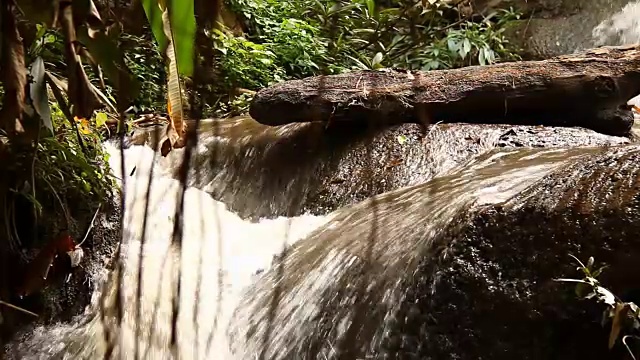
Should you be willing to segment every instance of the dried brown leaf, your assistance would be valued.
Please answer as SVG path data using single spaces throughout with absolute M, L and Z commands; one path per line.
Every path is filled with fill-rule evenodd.
M 616 303 L 613 318 L 611 330 L 609 338 L 609 344 L 608 342 L 609 349 L 612 349 L 616 341 L 619 336 L 621 330 L 625 319 L 630 308 L 629 308 L 628 304 L 624 303 Z

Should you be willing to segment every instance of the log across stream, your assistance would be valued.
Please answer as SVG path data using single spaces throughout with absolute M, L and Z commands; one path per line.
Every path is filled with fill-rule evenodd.
M 640 46 L 604 47 L 541 61 L 510 62 L 487 66 L 476 66 L 458 69 L 423 72 L 401 70 L 357 71 L 338 75 L 320 76 L 284 82 L 258 92 L 251 106 L 250 115 L 262 124 L 279 125 L 295 122 L 322 121 L 360 121 L 395 123 L 414 122 L 424 123 L 445 122 L 505 123 L 523 125 L 580 126 L 611 135 L 627 135 L 633 123 L 633 115 L 627 101 L 640 92 Z

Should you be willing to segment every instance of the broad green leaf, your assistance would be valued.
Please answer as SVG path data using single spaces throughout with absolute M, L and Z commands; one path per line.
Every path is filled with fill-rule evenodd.
M 383 54 L 380 52 L 377 52 L 371 62 L 373 68 L 376 68 L 378 64 L 379 64 L 382 62 L 383 58 Z
M 168 39 L 164 32 L 162 16 L 163 13 L 160 7 L 159 0 L 141 0 L 144 9 L 148 20 L 151 26 L 152 32 L 159 46 L 160 51 L 165 51 L 164 50 L 168 44 Z
M 462 43 L 462 45 L 460 49 L 459 48 L 459 53 L 462 59 L 465 59 L 468 53 L 470 52 L 471 48 L 471 44 L 468 38 L 465 38 Z
M 170 13 L 172 35 L 176 56 L 177 65 L 179 73 L 184 76 L 191 76 L 193 73 L 194 59 L 194 47 L 196 28 L 196 23 L 194 13 L 194 0 L 171 0 L 169 9 Z
M 460 47 L 460 43 L 458 43 L 455 39 L 451 38 L 450 37 L 447 41 L 447 45 L 449 50 L 452 52 L 456 52 L 458 51 Z
M 33 107 L 42 121 L 44 126 L 51 131 L 52 135 L 54 131 L 51 118 L 51 113 L 48 100 L 45 78 L 45 69 L 43 60 L 41 57 L 37 57 L 31 67 L 31 76 L 33 77 L 33 81 L 30 85 L 30 95 Z
M 96 120 L 96 127 L 99 128 L 106 125 L 107 119 L 107 115 L 103 112 L 97 112 L 95 122 Z
M 366 0 L 367 5 L 369 14 L 369 16 L 374 17 L 375 15 L 375 0 Z
M 194 47 L 196 28 L 196 23 L 194 13 L 194 4 L 193 0 L 142 0 L 146 15 L 151 25 L 152 31 L 161 51 L 164 51 L 172 40 L 178 69 L 180 75 L 189 76 L 193 75 Z M 171 36 L 170 37 L 164 29 L 164 12 L 169 11 L 169 19 Z
M 478 60 L 480 65 L 486 65 L 487 61 L 486 63 L 485 50 L 485 48 L 481 48 L 479 51 Z

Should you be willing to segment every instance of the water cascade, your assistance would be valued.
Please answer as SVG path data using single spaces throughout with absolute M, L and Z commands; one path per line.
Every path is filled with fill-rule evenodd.
M 638 214 L 640 151 L 636 145 L 618 145 L 628 141 L 601 139 L 591 131 L 586 147 L 514 148 L 500 145 L 504 134 L 515 130 L 488 125 L 470 152 L 454 147 L 462 141 L 452 135 L 429 133 L 440 152 L 415 150 L 427 145 L 397 146 L 403 142 L 418 144 L 414 127 L 401 143 L 395 140 L 397 130 L 375 132 L 348 125 L 327 136 L 323 124 L 296 124 L 270 128 L 242 118 L 204 123 L 185 195 L 183 239 L 180 247 L 171 243 L 177 195 L 182 187 L 175 176 L 182 154 L 179 150 L 162 159 L 147 145 L 131 145 L 124 150 L 126 169 L 120 172 L 120 148 L 106 143 L 115 175 L 126 182 L 123 244 L 122 304 L 118 305 L 118 276 L 94 275 L 107 286 L 93 294 L 92 304 L 72 322 L 42 326 L 21 336 L 6 348 L 7 359 L 102 359 L 108 351 L 116 359 L 265 359 L 448 358 L 471 359 L 480 344 L 493 344 L 487 358 L 511 358 L 519 351 L 508 344 L 473 333 L 472 324 L 459 323 L 465 337 L 443 323 L 469 319 L 490 326 L 496 324 L 495 334 L 524 338 L 537 329 L 505 329 L 499 319 L 477 319 L 484 310 L 490 317 L 500 312 L 481 301 L 495 295 L 545 302 L 552 297 L 550 287 L 540 279 L 528 279 L 517 270 L 504 271 L 504 263 L 522 261 L 533 267 L 561 263 L 559 252 L 546 254 L 536 246 L 568 246 L 561 251 L 587 252 L 601 246 L 612 254 L 620 249 L 620 242 L 639 237 L 632 221 Z M 341 198 L 327 206 L 317 194 L 340 171 L 351 188 L 334 196 Z M 637 25 L 622 26 L 627 16 L 614 15 L 610 24 L 594 29 L 594 36 L 606 43 L 606 26 L 633 35 Z M 527 316 L 531 323 L 548 308 L 516 309 L 508 316 Z M 406 161 L 398 170 L 388 170 L 386 153 L 397 155 Z M 483 284 L 475 303 L 458 300 L 477 284 Z M 179 282 L 178 319 L 171 318 Z M 369 145 L 379 140 L 394 148 L 375 147 L 371 156 Z M 492 252 L 508 246 L 518 253 L 497 255 Z M 619 242 L 614 229 L 628 229 Z M 106 340 L 109 334 L 116 336 L 112 350 Z M 114 322 L 118 310 L 122 310 L 122 324 Z M 548 344 L 540 343 L 538 359 Z M 549 278 L 559 275 L 536 269 Z M 622 10 L 636 12 L 637 3 Z M 499 218 L 512 227 L 494 222 Z

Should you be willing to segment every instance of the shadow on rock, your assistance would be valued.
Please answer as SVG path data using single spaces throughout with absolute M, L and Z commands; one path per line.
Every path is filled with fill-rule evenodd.
M 244 217 L 296 216 L 302 213 L 326 214 L 343 206 L 354 204 L 374 195 L 426 182 L 436 176 L 445 174 L 466 163 L 474 157 L 496 147 L 569 147 L 615 145 L 629 142 L 628 138 L 603 135 L 587 129 L 551 127 L 474 124 L 443 124 L 430 126 L 425 136 L 417 124 L 407 124 L 391 127 L 369 127 L 365 124 L 351 123 L 336 123 L 327 128 L 322 123 L 305 123 L 271 127 L 262 125 L 247 116 L 222 120 L 207 120 L 202 122 L 200 141 L 189 184 L 207 191 Z M 166 158 L 160 160 L 166 167 L 177 170 L 182 159 L 182 151 L 174 151 Z M 136 133 L 134 143 L 154 145 L 148 129 Z
M 551 279 L 579 276 L 568 254 L 583 258 L 591 256 L 611 265 L 601 280 L 616 293 L 627 293 L 638 288 L 638 257 L 640 253 L 640 182 L 640 148 L 635 145 L 609 148 L 521 150 L 490 152 L 461 170 L 417 186 L 388 193 L 339 211 L 334 220 L 288 250 L 246 293 L 236 312 L 229 335 L 239 358 L 286 359 L 292 358 L 479 359 L 623 359 L 623 349 L 607 350 L 607 329 L 600 325 L 601 309 L 576 300 L 573 287 Z

